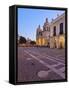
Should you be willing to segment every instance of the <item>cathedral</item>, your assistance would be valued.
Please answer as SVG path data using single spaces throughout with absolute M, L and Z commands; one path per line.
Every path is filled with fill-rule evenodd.
M 65 48 L 65 13 L 63 13 L 63 14 L 59 16 L 58 14 L 57 16 L 54 20 L 53 18 L 51 22 L 48 21 L 48 18 L 46 18 L 45 22 L 42 29 L 41 30 L 40 24 L 38 27 L 36 31 L 36 44 L 39 46 L 46 46 L 52 48 Z

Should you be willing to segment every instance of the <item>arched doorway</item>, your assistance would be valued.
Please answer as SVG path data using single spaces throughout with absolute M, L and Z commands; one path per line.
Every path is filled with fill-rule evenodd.
M 64 36 L 60 36 L 59 39 L 59 48 L 64 48 L 65 46 L 65 40 Z
M 60 42 L 60 48 L 63 48 L 63 44 L 64 43 Z

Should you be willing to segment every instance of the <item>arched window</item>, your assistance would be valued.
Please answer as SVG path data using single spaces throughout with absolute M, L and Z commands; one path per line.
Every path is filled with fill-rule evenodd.
M 55 25 L 53 29 L 54 29 L 53 32 L 54 30 L 53 35 L 54 36 L 56 36 L 56 27 Z
M 39 35 L 42 36 L 42 32 L 39 32 Z
M 60 23 L 60 34 L 63 34 L 63 23 Z

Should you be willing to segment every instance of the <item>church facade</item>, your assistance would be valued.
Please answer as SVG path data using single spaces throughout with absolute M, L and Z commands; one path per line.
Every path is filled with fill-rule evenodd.
M 63 14 L 59 16 L 58 14 L 57 17 L 57 18 L 51 20 L 53 21 L 49 22 L 48 23 L 48 19 L 47 17 L 43 26 L 43 29 L 41 29 L 40 24 L 38 27 L 36 31 L 36 44 L 39 46 L 47 46 L 51 48 L 65 48 L 65 13 L 63 13 Z

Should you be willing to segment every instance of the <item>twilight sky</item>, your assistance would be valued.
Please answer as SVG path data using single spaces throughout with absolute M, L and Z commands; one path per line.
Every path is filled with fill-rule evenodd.
M 64 11 L 58 10 L 45 10 L 41 9 L 43 10 L 39 9 L 32 9 L 22 8 L 18 8 L 18 32 L 19 36 L 22 36 L 26 38 L 26 39 L 29 38 L 32 40 L 36 40 L 36 30 L 39 24 L 40 24 L 41 28 L 42 28 L 44 23 L 47 17 L 48 19 L 48 20 L 50 23 L 52 19 L 53 17 L 53 19 L 57 17 L 57 14 L 62 15 L 60 14 L 64 13 Z

